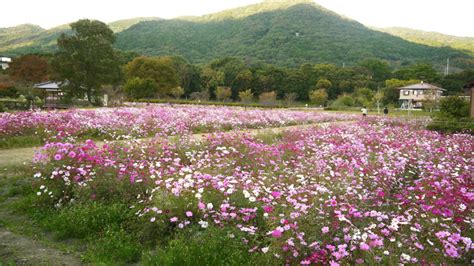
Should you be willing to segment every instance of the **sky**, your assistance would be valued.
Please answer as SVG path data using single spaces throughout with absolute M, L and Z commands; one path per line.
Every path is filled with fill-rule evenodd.
M 48 28 L 76 21 L 83 18 L 96 19 L 107 22 L 136 17 L 149 17 L 174 18 L 180 16 L 195 16 L 217 12 L 222 10 L 262 2 L 258 0 L 134 0 L 41 0 L 0 0 L 0 27 L 8 27 L 26 23 L 35 24 L 44 28 Z M 474 37 L 474 17 L 472 16 L 474 8 L 474 0 L 322 0 L 315 0 L 315 2 L 335 12 L 358 21 L 368 26 L 381 27 L 390 27 L 395 26 L 439 32 L 453 35 Z

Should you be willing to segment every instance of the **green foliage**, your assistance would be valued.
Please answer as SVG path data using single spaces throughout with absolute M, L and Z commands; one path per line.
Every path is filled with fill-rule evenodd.
M 474 54 L 474 37 L 460 37 L 448 35 L 443 34 L 434 32 L 429 32 L 418 30 L 411 29 L 407 28 L 393 27 L 389 28 L 379 29 L 382 31 L 402 38 L 409 41 L 426 45 L 438 47 L 443 47 L 447 46 Z
M 369 71 L 371 79 L 376 82 L 379 83 L 384 81 L 390 77 L 392 71 L 389 64 L 387 62 L 375 59 L 369 59 L 360 63 L 361 66 L 364 67 Z
M 101 85 L 113 82 L 121 78 L 117 58 L 112 46 L 115 40 L 113 32 L 109 29 L 107 25 L 99 21 L 80 20 L 71 24 L 73 35 L 68 35 L 62 34 L 58 41 L 58 51 L 53 58 L 52 65 L 54 71 L 61 80 L 68 81 L 68 85 L 64 88 L 70 97 L 77 96 L 81 99 L 85 93 L 89 103 L 93 103 L 92 97 L 100 95 Z
M 317 90 L 311 91 L 309 95 L 309 98 L 312 103 L 319 106 L 324 106 L 326 102 L 328 99 L 328 95 L 325 89 L 319 89 Z
M 345 94 L 341 94 L 331 105 L 331 107 L 351 107 L 356 106 L 356 104 L 353 97 L 351 95 Z
M 58 237 L 63 238 L 84 238 L 96 236 L 98 234 L 103 233 L 111 228 L 119 228 L 127 221 L 135 219 L 135 216 L 128 206 L 120 203 L 106 204 L 95 202 L 86 203 L 68 206 L 53 215 L 45 218 L 44 223 L 46 227 L 55 232 Z
M 248 89 L 244 91 L 240 91 L 238 94 L 241 102 L 246 103 L 250 103 L 253 99 L 253 94 L 251 90 L 252 89 Z
M 143 79 L 138 77 L 135 77 L 128 80 L 127 81 L 124 87 L 125 92 L 129 98 L 134 99 L 152 98 L 156 96 L 158 91 L 156 82 L 152 79 L 151 78 L 147 78 Z
M 125 67 L 125 77 L 129 80 L 134 78 L 138 78 L 146 80 L 153 80 L 156 86 L 155 94 L 163 97 L 170 94 L 172 89 L 178 86 L 178 79 L 176 71 L 173 67 L 171 59 L 167 57 L 155 57 L 151 58 L 145 57 L 138 57 L 128 63 Z
M 374 98 L 374 92 L 371 90 L 367 88 L 359 88 L 354 92 L 353 96 L 355 100 L 355 104 L 359 106 L 372 106 L 373 96 Z
M 474 120 L 467 118 L 461 119 L 443 118 L 439 118 L 434 120 L 427 126 L 427 129 L 437 131 L 439 132 L 448 134 L 461 132 L 462 133 L 474 134 Z
M 179 99 L 183 94 L 184 96 L 185 91 L 184 90 L 181 86 L 180 86 L 173 88 L 171 91 L 171 95 L 177 99 Z
M 230 97 L 232 94 L 231 88 L 227 87 L 224 87 L 221 86 L 217 87 L 217 88 L 215 92 L 216 98 L 216 99 L 222 101 L 227 101 Z
M 469 102 L 459 97 L 454 96 L 451 96 L 441 99 L 440 104 L 440 115 L 447 118 L 452 118 L 457 119 L 467 117 L 469 116 Z
M 145 256 L 143 263 L 149 265 L 243 265 L 270 265 L 272 261 L 271 255 L 267 255 L 260 253 L 254 255 L 248 252 L 248 246 L 241 241 L 242 233 L 234 229 L 225 227 L 223 228 L 209 227 L 204 230 L 194 227 L 192 227 L 177 234 L 174 239 L 170 241 L 167 247 L 159 248 L 156 254 Z
M 447 96 L 449 97 L 442 98 L 440 102 L 440 110 L 439 112 L 432 122 L 428 125 L 428 129 L 437 131 L 445 133 L 449 133 L 462 132 L 467 133 L 474 134 L 474 120 L 471 118 L 469 118 L 469 102 L 464 99 L 460 97 L 454 96 Z
M 43 141 L 41 137 L 34 135 L 27 135 L 23 136 L 16 136 L 0 138 L 0 149 L 8 149 L 13 148 L 30 147 L 39 146 L 43 144 Z M 0 102 L 0 112 L 2 112 L 1 109 L 4 103 Z
M 327 90 L 331 88 L 332 87 L 332 83 L 328 80 L 324 78 L 323 79 L 319 79 L 317 83 L 316 84 L 316 89 L 320 89 Z
M 448 75 L 443 78 L 441 82 L 441 87 L 447 90 L 447 94 L 450 95 L 455 95 L 464 94 L 463 87 L 466 84 L 470 82 L 474 81 L 474 69 L 468 69 L 461 72 Z
M 465 68 L 473 65 L 472 58 L 464 53 L 447 47 L 430 47 L 409 42 L 385 33 L 369 29 L 355 21 L 349 20 L 312 3 L 277 1 L 258 4 L 197 18 L 184 18 L 169 20 L 142 22 L 118 34 L 117 48 L 152 55 L 180 55 L 194 63 L 205 63 L 217 58 L 233 56 L 251 63 L 262 62 L 294 67 L 307 63 L 322 62 L 327 63 L 355 65 L 367 58 L 379 59 L 398 65 L 402 62 L 412 63 L 421 61 L 432 62 L 438 66 L 444 65 L 446 58 L 451 57 L 453 64 Z
M 89 242 L 84 259 L 88 262 L 113 265 L 137 262 L 140 258 L 143 247 L 137 241 L 131 234 L 122 229 L 118 230 L 114 229 L 107 229 L 103 237 L 97 238 L 97 236 L 93 236 Z
M 432 65 L 428 64 L 415 64 L 408 67 L 400 69 L 401 70 L 396 71 L 394 75 L 397 79 L 406 80 L 414 80 L 412 79 L 420 80 L 431 83 L 437 83 L 440 79 L 438 72 L 434 69 Z

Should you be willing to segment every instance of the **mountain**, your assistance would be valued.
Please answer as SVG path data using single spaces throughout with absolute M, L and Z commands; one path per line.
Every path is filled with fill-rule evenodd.
M 135 18 L 127 19 L 115 21 L 108 24 L 111 30 L 116 33 L 120 32 L 127 29 L 136 24 L 145 21 L 156 21 L 161 20 L 161 18 L 155 17 L 139 17 Z
M 30 24 L 26 24 L 7 28 L 0 28 L 0 53 L 4 53 L 8 55 L 17 55 L 31 53 L 50 53 L 55 51 L 57 38 L 63 33 L 69 33 L 70 29 L 69 24 L 63 25 L 49 29 L 44 29 L 39 26 Z M 127 29 L 132 26 L 143 21 L 155 21 L 160 20 L 160 18 L 154 17 L 139 17 L 137 18 L 119 20 L 108 24 L 111 29 L 112 30 L 117 33 Z
M 377 58 L 389 61 L 396 65 L 402 65 L 414 62 L 427 62 L 441 66 L 449 56 L 455 65 L 461 67 L 474 66 L 472 57 L 460 51 L 446 47 L 434 47 L 413 43 L 392 35 L 370 29 L 355 21 L 341 16 L 309 1 L 266 1 L 259 4 L 238 8 L 200 17 L 185 17 L 174 19 L 139 23 L 117 34 L 117 48 L 147 55 L 180 55 L 195 63 L 204 63 L 218 57 L 231 56 L 242 58 L 249 62 L 263 62 L 282 65 L 295 66 L 305 63 L 330 63 L 351 65 L 368 58 Z
M 433 32 L 429 32 L 425 31 L 406 28 L 396 27 L 389 28 L 382 28 L 376 29 L 388 33 L 392 35 L 400 37 L 408 41 L 431 46 L 440 47 L 451 47 L 459 50 L 463 50 L 472 55 L 474 55 L 474 37 L 460 37 Z
M 474 59 L 471 54 L 448 47 L 433 47 L 408 41 L 390 34 L 371 29 L 353 20 L 339 15 L 320 6 L 309 0 L 271 0 L 256 4 L 198 17 L 181 17 L 176 19 L 164 20 L 153 18 L 142 18 L 119 21 L 109 24 L 117 33 L 117 48 L 126 51 L 131 51 L 145 55 L 181 55 L 193 63 L 206 63 L 216 58 L 229 56 L 241 58 L 248 63 L 269 63 L 284 66 L 296 66 L 306 63 L 328 63 L 354 65 L 363 60 L 373 58 L 389 61 L 394 66 L 406 65 L 415 62 L 425 62 L 435 64 L 440 70 L 449 56 L 452 67 L 465 68 L 474 67 Z M 52 51 L 55 47 L 55 39 L 68 29 L 35 30 L 33 26 L 25 35 L 19 34 L 14 41 L 6 42 L 0 37 L 0 53 L 19 54 L 35 51 Z

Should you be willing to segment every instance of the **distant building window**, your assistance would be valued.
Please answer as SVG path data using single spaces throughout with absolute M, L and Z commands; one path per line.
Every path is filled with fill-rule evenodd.
M 403 93 L 403 95 L 407 96 L 410 95 L 410 91 L 408 90 L 404 90 Z
M 418 90 L 420 91 L 417 91 L 417 95 L 423 95 L 424 94 L 422 90 Z

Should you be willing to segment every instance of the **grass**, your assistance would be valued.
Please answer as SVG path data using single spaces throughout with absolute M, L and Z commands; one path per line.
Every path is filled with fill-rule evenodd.
M 41 137 L 34 135 L 26 135 L 24 136 L 13 136 L 0 138 L 0 150 L 3 149 L 19 148 L 26 147 L 30 147 L 39 146 L 44 144 L 44 142 Z

